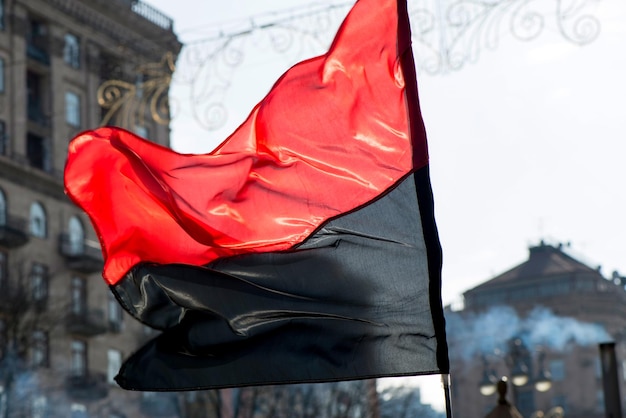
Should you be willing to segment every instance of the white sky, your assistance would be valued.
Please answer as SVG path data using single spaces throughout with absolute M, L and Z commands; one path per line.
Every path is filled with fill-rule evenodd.
M 559 35 L 556 26 L 546 16 L 546 28 L 539 38 L 531 42 L 521 42 L 505 31 L 496 50 L 482 52 L 477 63 L 467 65 L 460 71 L 434 76 L 418 72 L 421 105 L 428 133 L 436 214 L 444 253 L 443 298 L 446 304 L 458 300 L 462 292 L 526 260 L 529 245 L 537 244 L 541 238 L 554 242 L 571 242 L 571 249 L 592 266 L 601 265 L 606 277 L 615 269 L 626 275 L 625 232 L 626 178 L 626 3 L 622 0 L 589 0 L 589 12 L 601 20 L 601 34 L 593 43 L 582 47 L 572 44 Z M 175 119 L 173 125 L 173 147 L 182 152 L 206 152 L 216 146 L 241 122 L 279 76 L 292 64 L 310 56 L 256 55 L 253 42 L 242 49 L 251 62 L 233 77 L 233 86 L 225 100 L 232 119 L 224 130 L 209 132 L 184 116 Z M 175 29 L 183 42 L 200 38 L 235 21 L 277 10 L 292 9 L 312 4 L 315 0 L 231 0 L 227 2 L 201 2 L 197 0 L 146 0 L 175 20 Z M 184 93 L 174 84 L 172 94 L 176 100 L 184 100 Z M 318 4 L 347 3 L 341 0 L 317 0 Z M 571 6 L 585 1 L 569 0 Z

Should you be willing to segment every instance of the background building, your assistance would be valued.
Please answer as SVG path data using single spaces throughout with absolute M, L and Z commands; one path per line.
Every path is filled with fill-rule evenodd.
M 150 78 L 167 77 L 167 70 L 159 72 L 148 64 L 161 62 L 166 53 L 176 55 L 181 47 L 174 33 L 171 19 L 138 0 L 0 0 L 0 356 L 0 417 L 25 416 L 40 417 L 73 416 L 131 417 L 152 416 L 155 409 L 167 414 L 175 412 L 176 403 L 159 404 L 152 395 L 122 391 L 112 380 L 124 357 L 131 353 L 147 335 L 141 324 L 126 317 L 101 279 L 102 257 L 96 237 L 87 218 L 64 194 L 62 176 L 69 139 L 82 130 L 99 126 L 104 121 L 119 124 L 118 116 L 127 115 L 124 126 L 166 147 L 169 143 L 169 127 L 156 122 L 150 111 L 136 105 L 150 101 Z M 161 115 L 167 115 L 167 87 L 159 102 Z M 114 85 L 98 97 L 99 88 L 108 80 L 115 80 Z M 109 106 L 114 102 L 128 105 L 119 113 Z
M 626 293 L 623 279 L 615 272 L 609 280 L 601 274 L 600 268 L 591 267 L 568 254 L 567 246 L 559 245 L 554 246 L 541 242 L 538 246 L 530 247 L 528 260 L 464 293 L 464 310 L 447 313 L 453 384 L 453 405 L 460 418 L 482 418 L 495 404 L 497 395 L 483 396 L 479 389 L 481 384 L 500 376 L 509 376 L 509 395 L 525 418 L 538 410 L 547 411 L 555 407 L 563 407 L 568 418 L 604 418 L 604 400 L 598 343 L 610 340 L 617 342 L 618 362 L 626 358 L 622 339 L 626 324 Z M 539 391 L 534 384 L 549 376 L 551 383 L 548 390 Z M 525 375 L 528 380 L 518 387 L 511 384 L 515 374 Z
M 84 130 L 107 124 L 124 127 L 163 146 L 169 146 L 168 88 L 181 45 L 174 33 L 172 19 L 139 0 L 0 0 L 0 418 L 19 417 L 190 417 L 207 418 L 270 417 L 378 417 L 375 381 L 367 381 L 187 392 L 178 394 L 122 391 L 113 380 L 123 360 L 153 335 L 153 331 L 131 318 L 122 310 L 101 278 L 103 259 L 98 240 L 87 217 L 63 193 L 63 172 L 69 139 Z

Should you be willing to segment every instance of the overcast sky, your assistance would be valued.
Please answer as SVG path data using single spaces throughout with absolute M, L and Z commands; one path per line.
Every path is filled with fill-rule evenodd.
M 601 31 L 597 39 L 586 46 L 575 45 L 560 34 L 553 16 L 545 16 L 545 28 L 538 38 L 530 42 L 521 42 L 504 29 L 497 48 L 482 51 L 477 62 L 443 75 L 430 75 L 418 70 L 421 104 L 428 133 L 436 213 L 444 254 L 443 298 L 445 303 L 455 302 L 464 291 L 524 261 L 530 245 L 536 245 L 542 239 L 552 242 L 571 242 L 571 250 L 581 259 L 593 267 L 600 265 L 606 277 L 616 269 L 626 276 L 625 216 L 626 202 L 624 162 L 626 158 L 626 3 L 622 0 L 571 0 L 562 3 L 572 6 L 586 4 L 591 7 L 582 10 L 600 19 Z M 296 61 L 309 57 L 263 51 L 261 42 L 247 41 L 241 49 L 248 61 L 237 69 L 225 97 L 229 119 L 225 129 L 209 132 L 182 114 L 173 121 L 173 147 L 186 152 L 206 152 L 216 146 L 241 122 L 279 76 Z M 248 25 L 250 16 L 310 5 L 314 0 L 231 0 L 227 2 L 200 2 L 196 0 L 147 0 L 153 5 L 175 19 L 175 29 L 183 43 L 214 35 L 217 29 Z M 184 101 L 187 93 L 175 81 L 172 93 L 174 99 Z M 181 61 L 178 68 L 184 73 L 189 62 Z M 538 3 L 557 5 L 557 1 L 544 0 Z

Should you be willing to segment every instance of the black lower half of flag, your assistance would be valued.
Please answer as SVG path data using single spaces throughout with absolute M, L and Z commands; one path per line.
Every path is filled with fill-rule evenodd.
M 126 360 L 116 380 L 123 388 L 139 390 L 192 390 L 253 385 L 332 381 L 389 376 L 448 373 L 448 363 L 441 295 L 441 251 L 434 221 L 428 166 L 407 177 L 377 200 L 352 212 L 333 219 L 291 251 L 243 255 L 218 260 L 206 266 L 139 264 L 111 288 L 122 305 L 141 322 L 163 331 Z

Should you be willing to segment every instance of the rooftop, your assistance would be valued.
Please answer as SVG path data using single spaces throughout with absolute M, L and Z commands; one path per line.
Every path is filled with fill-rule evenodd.
M 542 241 L 538 246 L 530 247 L 528 260 L 520 264 L 482 284 L 469 291 L 482 290 L 492 287 L 503 285 L 524 279 L 579 273 L 595 274 L 599 278 L 603 278 L 597 268 L 593 268 L 576 259 L 564 252 L 564 246 L 560 244 L 556 246 L 547 244 Z

